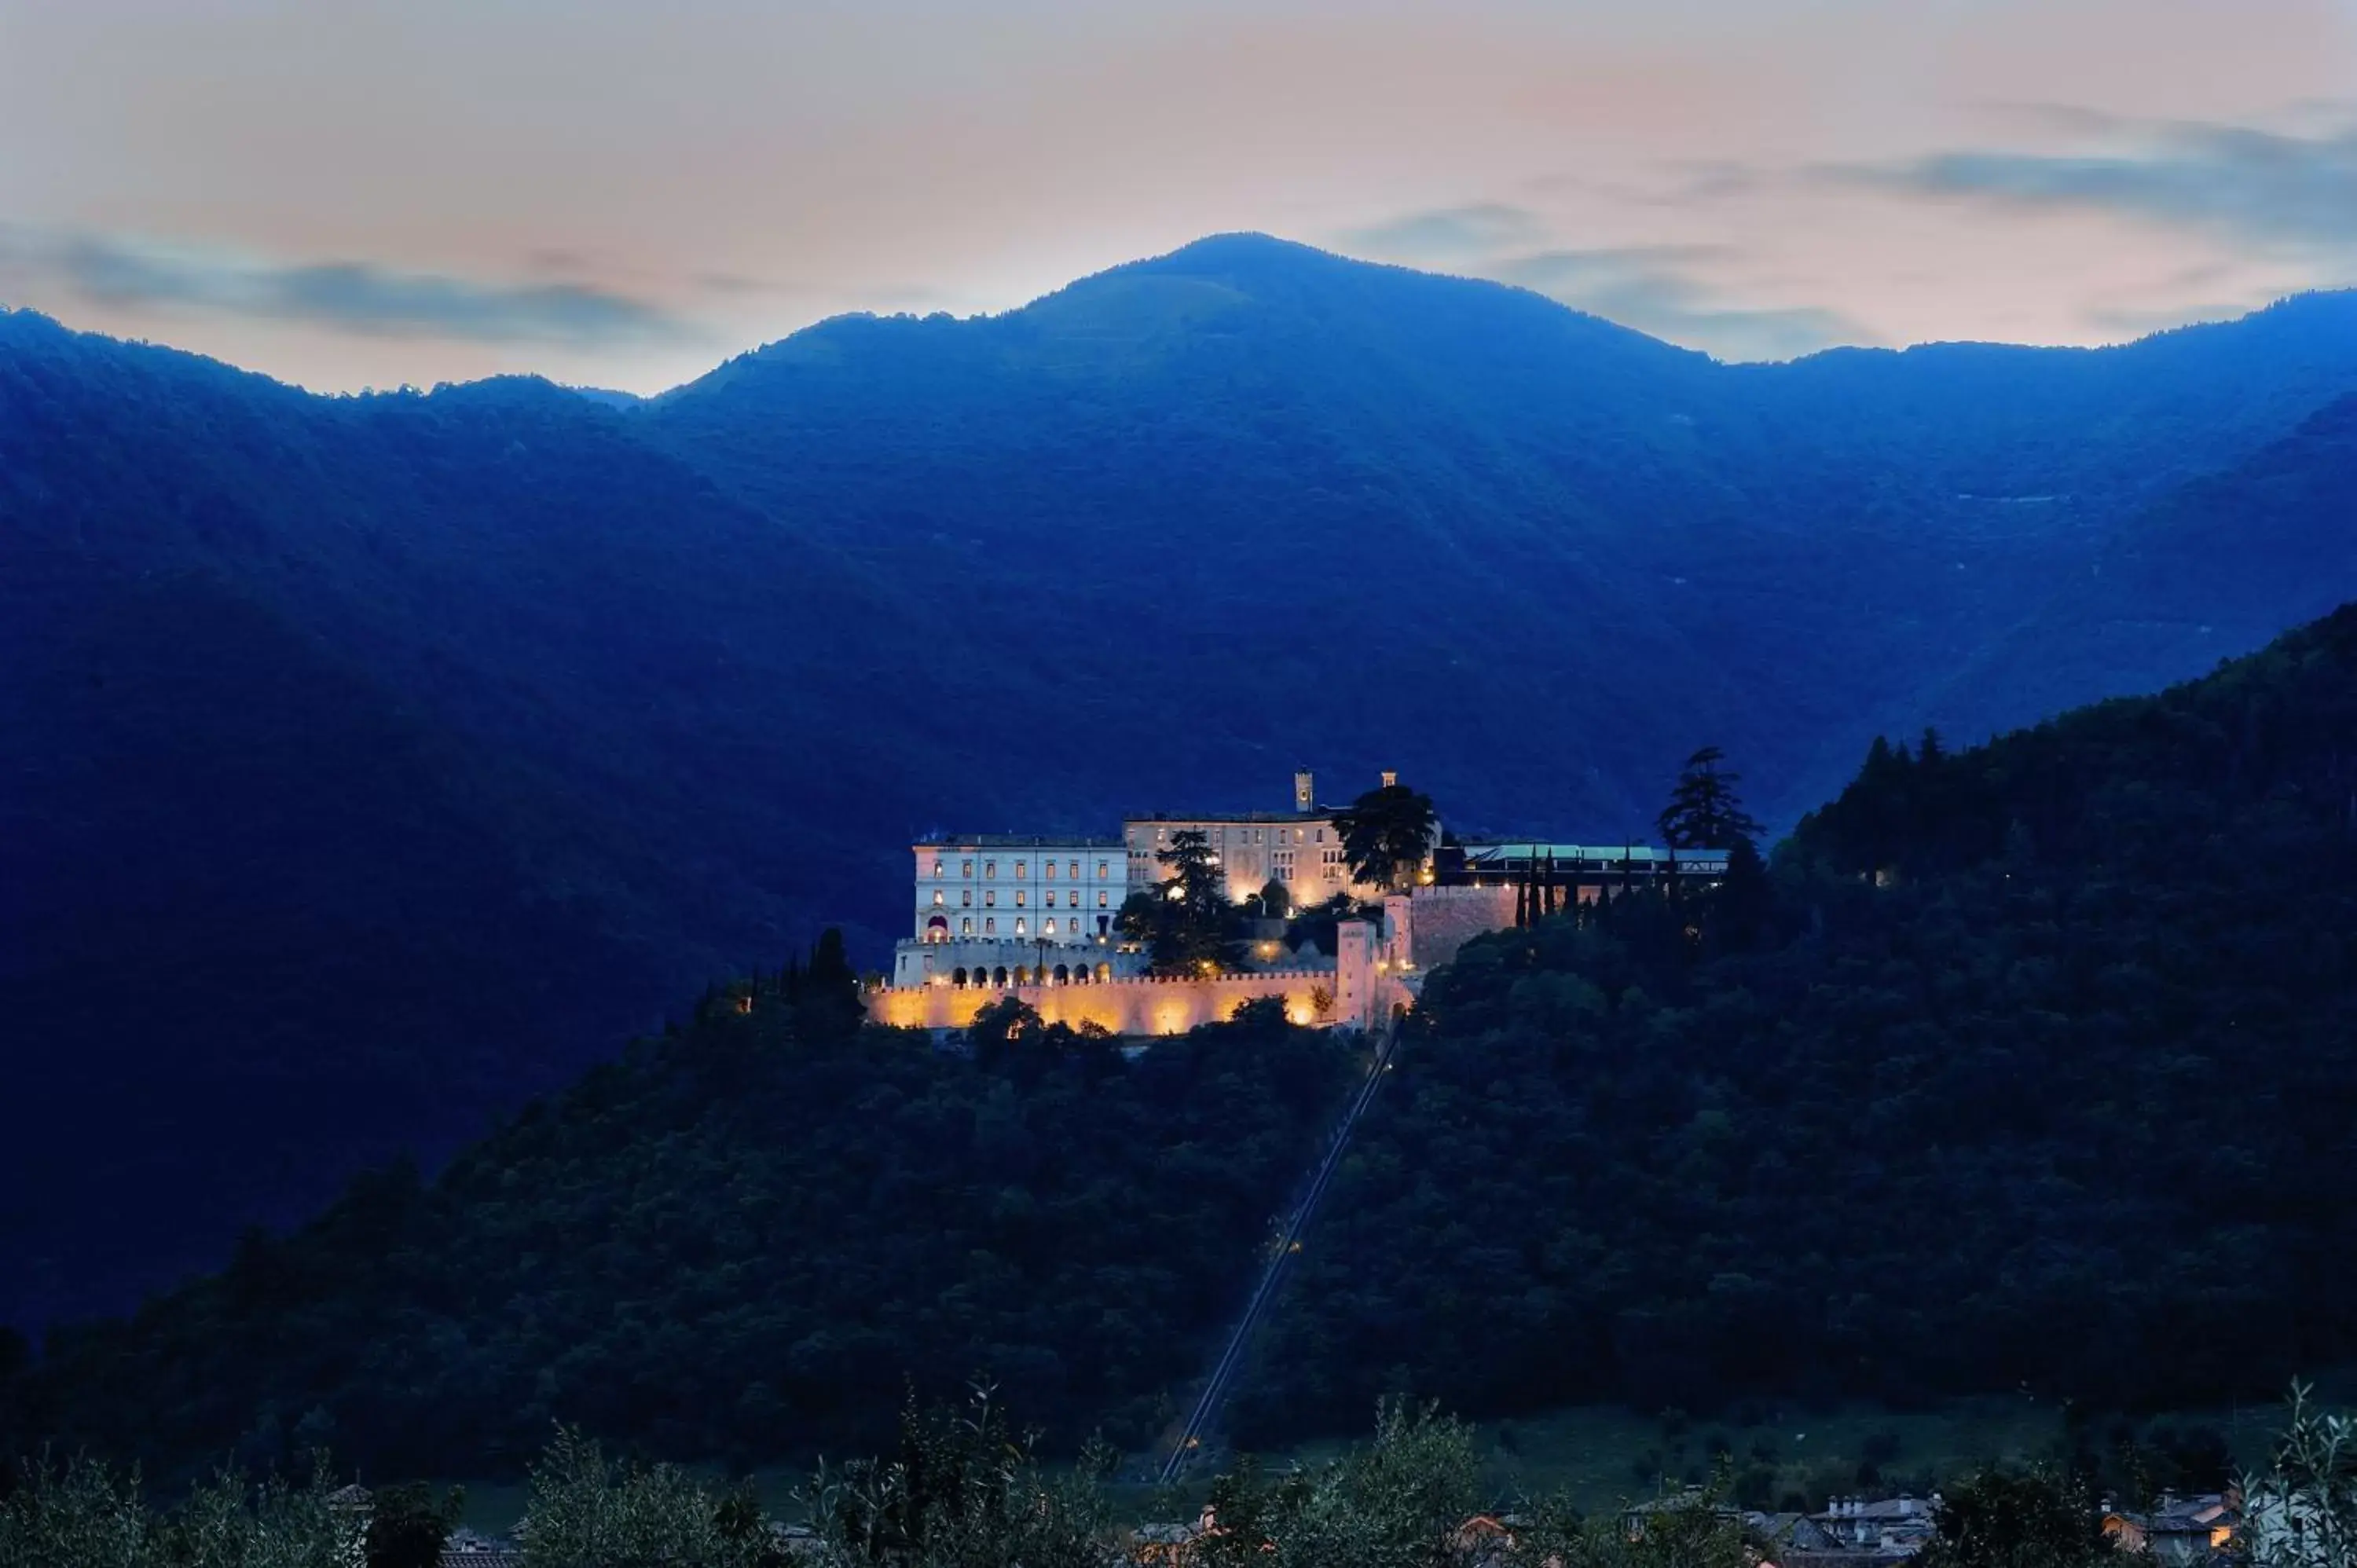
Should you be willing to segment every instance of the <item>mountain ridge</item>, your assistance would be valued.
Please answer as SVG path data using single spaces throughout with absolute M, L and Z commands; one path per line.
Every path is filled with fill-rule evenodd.
M 2233 517 L 2257 456 L 2357 383 L 2357 295 L 2122 351 L 2028 350 L 1727 367 L 1518 292 L 1247 241 L 1179 252 L 1076 283 L 1030 316 L 834 323 L 645 403 L 615 407 L 532 378 L 327 398 L 195 357 L 0 315 L 0 713 L 33 765 L 1 770 L 0 994 L 59 1101 L 80 1107 L 0 1161 L 19 1191 L 110 1138 L 109 1082 L 263 1060 L 269 1132 L 210 1132 L 200 1096 L 185 1127 L 143 1130 L 154 1213 L 76 1195 L 0 1211 L 0 1322 L 97 1310 L 220 1253 L 242 1221 L 290 1223 L 358 1165 L 405 1146 L 431 1163 L 529 1095 L 554 1087 L 716 974 L 775 961 L 834 920 L 873 963 L 904 919 L 905 842 L 926 828 L 1103 829 L 1136 801 L 1267 802 L 1305 761 L 1333 789 L 1396 768 L 1469 829 L 1641 836 L 1676 758 L 1713 742 L 1739 760 L 1762 816 L 1784 823 L 1846 778 L 1872 734 L 1937 721 L 1966 739 L 2076 702 L 2193 673 L 2226 652 L 2073 615 L 2066 589 L 2150 518 Z M 310 738 L 348 707 L 403 757 L 403 789 L 373 789 L 364 760 L 336 772 L 349 881 L 317 881 Z M 2234 636 L 2255 646 L 2341 585 L 2330 569 L 2250 575 Z M 199 711 L 250 761 L 231 800 L 178 766 Z M 2318 487 L 2287 503 L 2281 538 L 2330 537 L 2340 450 L 2315 436 Z M 2214 542 L 2154 556 L 2151 601 L 2204 589 Z M 273 953 L 349 966 L 374 932 L 389 961 L 341 993 Z M 183 957 L 105 1004 L 103 975 L 145 952 Z M 269 904 L 271 886 L 315 888 L 319 920 Z

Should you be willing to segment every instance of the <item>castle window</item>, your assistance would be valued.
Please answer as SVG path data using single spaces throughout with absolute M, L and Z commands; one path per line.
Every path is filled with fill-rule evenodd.
M 1015 902 L 1017 907 L 1021 908 L 1027 905 L 1027 890 L 1018 887 L 1015 893 Z
M 1044 922 L 1043 934 L 1049 936 L 1057 935 L 1057 920 L 1051 916 Z
M 1071 880 L 1079 880 L 1082 875 L 1082 863 L 1076 859 L 1070 862 L 1069 868 L 1069 875 Z
M 973 903 L 973 889 L 962 889 L 961 896 L 961 907 L 971 908 Z
M 985 861 L 984 875 L 986 879 L 995 879 L 996 875 L 996 865 L 995 861 Z
M 1017 861 L 1015 865 L 1014 875 L 1019 879 L 1028 875 L 1028 863 L 1023 861 Z
M 945 902 L 945 896 L 942 890 L 937 889 L 933 891 L 931 902 L 933 906 L 937 908 L 943 906 Z
M 1107 862 L 1103 860 L 1097 861 L 1096 875 L 1099 879 L 1103 879 L 1107 877 Z
M 1109 896 L 1107 892 L 1100 890 L 1097 895 L 1097 904 L 1099 908 L 1104 908 L 1109 907 Z
M 1057 869 L 1056 863 L 1051 860 L 1043 861 L 1043 874 L 1046 878 L 1052 879 L 1056 876 Z
M 1014 931 L 1016 936 L 1020 937 L 1027 934 L 1027 924 L 1025 918 L 1018 917 L 1015 922 Z
M 946 862 L 937 855 L 932 862 L 932 874 L 937 879 L 944 876 L 946 873 Z
M 961 918 L 961 936 L 972 936 L 974 932 L 973 919 L 969 917 Z
M 984 896 L 985 907 L 995 907 L 996 901 L 996 889 L 985 889 Z
M 986 917 L 985 920 L 985 935 L 996 935 L 996 924 L 995 918 Z
M 966 878 L 971 878 L 974 874 L 974 862 L 969 859 L 962 862 L 961 876 Z

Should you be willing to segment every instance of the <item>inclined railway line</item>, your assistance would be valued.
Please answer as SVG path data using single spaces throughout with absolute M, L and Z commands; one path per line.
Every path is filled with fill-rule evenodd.
M 1160 1468 L 1158 1482 L 1169 1486 L 1186 1472 L 1229 1391 L 1256 1327 L 1274 1298 L 1286 1265 L 1309 1225 L 1361 1115 L 1390 1070 L 1399 1037 L 1396 1019 L 1384 1026 L 1370 1069 L 1350 1101 L 1310 1179 L 1302 1198 L 1288 1214 L 1269 1259 Z

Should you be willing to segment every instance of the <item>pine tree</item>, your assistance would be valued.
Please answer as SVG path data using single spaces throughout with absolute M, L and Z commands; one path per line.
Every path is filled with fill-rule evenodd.
M 1706 746 L 1688 757 L 1668 803 L 1656 820 L 1659 830 L 1668 847 L 1730 849 L 1738 839 L 1756 839 L 1763 830 L 1745 811 L 1735 789 L 1741 776 L 1720 768 L 1724 754 L 1716 746 Z
M 1398 887 L 1421 866 L 1430 851 L 1436 815 L 1431 798 L 1396 782 L 1362 794 L 1333 820 L 1354 880 L 1389 889 Z

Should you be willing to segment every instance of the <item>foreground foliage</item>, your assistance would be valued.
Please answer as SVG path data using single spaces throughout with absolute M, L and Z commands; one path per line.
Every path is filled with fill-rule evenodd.
M 2255 1568 L 2349 1568 L 2357 1563 L 2357 1418 L 2319 1410 L 2308 1387 L 2295 1384 L 2290 1416 L 2267 1470 L 2242 1480 L 2250 1523 L 2250 1556 Z
M 618 1461 L 576 1431 L 560 1428 L 532 1470 L 529 1513 L 519 1528 L 528 1568 L 1501 1568 L 1514 1562 L 1564 1568 L 1751 1568 L 1775 1550 L 1714 1483 L 1627 1511 L 1584 1515 L 1559 1496 L 1502 1502 L 1484 1487 L 1469 1428 L 1433 1409 L 1387 1402 L 1369 1440 L 1320 1465 L 1273 1469 L 1247 1459 L 1214 1480 L 1200 1518 L 1182 1526 L 1137 1527 L 1119 1520 L 1108 1498 L 1109 1453 L 1092 1445 L 1074 1467 L 1048 1465 L 986 1389 L 958 1409 L 904 1407 L 897 1443 L 884 1456 L 819 1468 L 796 1498 L 809 1522 L 789 1525 L 767 1517 L 749 1489 L 715 1484 L 675 1466 Z M 376 1528 L 385 1517 L 412 1518 L 442 1506 L 399 1487 L 358 1503 L 334 1489 L 323 1460 L 306 1487 L 219 1474 L 169 1511 L 153 1508 L 134 1477 L 85 1462 L 27 1466 L 0 1498 L 0 1568 L 419 1568 L 435 1561 Z M 2098 1568 L 2119 1562 L 2083 1469 L 1988 1469 L 1950 1485 L 1938 1503 L 1921 1568 Z M 2351 1421 L 2318 1411 L 2298 1387 L 2274 1465 L 2241 1483 L 2254 1508 L 2241 1552 L 2256 1568 L 2350 1568 L 2357 1560 Z

